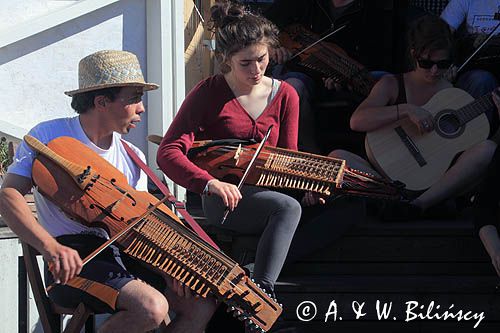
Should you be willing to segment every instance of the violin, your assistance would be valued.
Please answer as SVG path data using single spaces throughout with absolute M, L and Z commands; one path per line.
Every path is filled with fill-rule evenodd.
M 331 196 L 341 194 L 368 197 L 390 200 L 404 200 L 403 184 L 391 181 L 357 170 L 348 167 L 345 160 L 265 145 L 255 161 L 245 180 L 246 184 L 272 188 L 308 191 L 314 192 L 324 196 Z M 219 140 L 215 141 L 195 141 L 188 154 L 188 158 L 199 167 L 207 171 L 216 178 L 235 184 L 241 179 L 257 148 L 258 144 L 242 140 Z
M 338 83 L 352 86 L 353 91 L 363 97 L 367 97 L 375 83 L 375 81 L 364 66 L 350 57 L 342 48 L 331 42 L 321 41 L 315 44 L 321 37 L 299 24 L 295 24 L 287 27 L 280 33 L 279 37 L 281 45 L 297 54 L 298 59 L 295 64 L 306 71 L 313 76 L 320 77 L 331 77 Z
M 210 294 L 229 305 L 238 318 L 254 329 L 265 331 L 269 330 L 283 310 L 280 305 L 249 279 L 244 270 L 234 261 L 223 253 L 215 249 L 183 224 L 181 220 L 165 205 L 151 194 L 136 190 L 129 185 L 124 175 L 108 162 L 78 140 L 67 137 L 59 137 L 49 142 L 46 146 L 31 136 L 26 136 L 25 140 L 38 154 L 33 164 L 32 178 L 40 193 L 54 203 L 75 220 L 87 226 L 103 228 L 121 249 L 125 253 L 161 275 L 173 278 L 181 282 L 203 298 Z

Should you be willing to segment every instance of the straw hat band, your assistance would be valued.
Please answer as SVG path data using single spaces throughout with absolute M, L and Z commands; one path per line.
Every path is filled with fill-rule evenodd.
M 124 51 L 101 51 L 90 55 L 82 59 L 79 64 L 79 89 L 71 91 L 65 92 L 69 96 L 80 93 L 110 87 L 135 85 L 142 86 L 144 90 L 150 90 L 157 89 L 158 85 L 151 83 L 145 83 L 143 75 L 137 57 L 132 53 Z

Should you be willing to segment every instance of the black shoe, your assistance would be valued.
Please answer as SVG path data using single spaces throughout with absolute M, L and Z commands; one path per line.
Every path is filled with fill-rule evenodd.
M 396 201 L 383 201 L 377 216 L 384 221 L 407 221 L 419 219 L 423 217 L 423 212 L 421 208 L 415 205 L 406 202 Z

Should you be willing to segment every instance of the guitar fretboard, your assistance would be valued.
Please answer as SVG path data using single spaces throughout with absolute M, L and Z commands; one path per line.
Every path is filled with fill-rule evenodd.
M 459 118 L 460 125 L 463 125 L 488 110 L 491 110 L 495 108 L 495 106 L 490 93 L 489 93 L 455 111 L 455 115 Z

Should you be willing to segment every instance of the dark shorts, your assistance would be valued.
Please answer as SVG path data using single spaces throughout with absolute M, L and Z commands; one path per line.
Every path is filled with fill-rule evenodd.
M 155 288 L 163 293 L 166 287 L 165 280 L 159 275 L 153 272 L 134 259 L 121 252 L 117 246 L 111 245 L 84 266 L 79 276 L 86 279 L 104 284 L 114 289 L 119 290 L 126 284 L 132 280 L 139 279 L 151 285 Z M 50 290 L 49 296 L 56 304 L 66 307 L 75 308 L 81 301 L 97 313 L 113 313 L 114 311 L 108 304 L 98 298 L 87 293 L 79 289 L 64 285 L 56 285 Z M 75 235 L 64 235 L 56 238 L 59 243 L 77 250 L 82 260 L 86 257 L 102 244 L 106 242 L 106 239 L 94 235 L 80 234 Z M 51 285 L 54 281 L 51 273 L 46 270 L 46 286 Z

